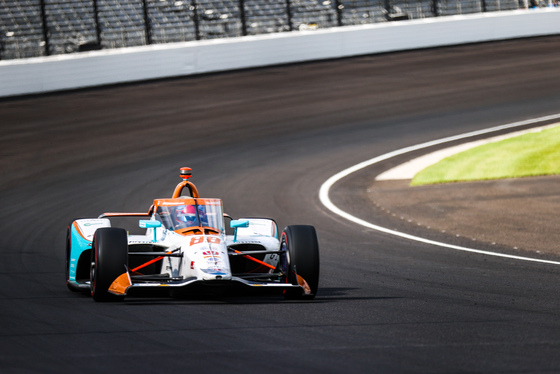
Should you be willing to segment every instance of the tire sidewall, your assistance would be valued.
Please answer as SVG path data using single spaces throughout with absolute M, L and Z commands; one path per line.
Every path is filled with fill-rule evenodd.
M 95 231 L 92 247 L 92 267 L 90 273 L 90 277 L 91 295 L 95 301 L 113 301 L 122 300 L 124 296 L 117 296 L 107 291 L 114 280 L 126 271 L 126 267 L 128 263 L 128 247 L 127 234 L 125 230 L 118 228 L 101 228 Z
M 314 226 L 302 225 L 293 225 L 285 228 L 281 237 L 281 247 L 286 249 L 285 257 L 287 264 L 287 282 L 296 285 L 298 284 L 296 273 L 303 278 L 307 282 L 311 289 L 312 295 L 305 295 L 305 297 L 313 297 L 317 294 L 319 279 L 319 253 L 318 242 L 316 232 Z

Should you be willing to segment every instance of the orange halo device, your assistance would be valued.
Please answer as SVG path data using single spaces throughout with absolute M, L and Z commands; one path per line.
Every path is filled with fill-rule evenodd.
M 190 190 L 190 195 L 195 198 L 199 197 L 198 191 L 193 183 L 188 180 L 192 175 L 192 169 L 188 167 L 181 167 L 180 170 L 180 176 L 183 181 L 178 184 L 173 193 L 172 198 L 180 198 L 183 188 L 186 187 Z

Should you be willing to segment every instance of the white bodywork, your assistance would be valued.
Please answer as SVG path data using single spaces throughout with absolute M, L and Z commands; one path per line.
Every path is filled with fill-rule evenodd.
M 264 250 L 273 252 L 265 255 L 263 261 L 273 268 L 277 266 L 279 259 L 278 251 L 280 247 L 280 243 L 277 237 L 277 226 L 273 220 L 258 218 L 240 219 L 248 222 L 248 226 L 237 228 L 237 235 L 216 234 L 206 235 L 182 235 L 162 227 L 146 229 L 146 235 L 128 235 L 129 252 L 134 252 L 134 246 L 150 244 L 158 246 L 166 252 L 171 252 L 178 257 L 166 257 L 162 259 L 161 273 L 169 275 L 171 282 L 150 282 L 138 283 L 132 282 L 132 287 L 152 287 L 156 286 L 169 287 L 181 287 L 197 281 L 225 281 L 232 280 L 251 285 L 252 282 L 248 282 L 233 275 L 230 265 L 229 256 L 235 248 L 245 245 L 259 245 Z M 279 286 L 286 288 L 286 284 L 269 283 L 265 284 L 258 285 L 271 286 Z

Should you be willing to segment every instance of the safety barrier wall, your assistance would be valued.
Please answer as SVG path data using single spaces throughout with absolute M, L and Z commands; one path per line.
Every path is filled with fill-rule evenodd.
M 95 50 L 253 35 L 377 23 L 455 15 L 535 8 L 556 5 L 557 0 L 233 0 L 6 0 L 0 0 L 0 60 L 37 57 Z
M 129 82 L 273 65 L 396 51 L 536 36 L 560 34 L 560 10 L 552 8 L 531 10 L 489 13 L 444 17 L 367 25 L 232 38 L 146 46 L 78 53 L 26 59 L 0 61 L 0 97 L 47 92 Z

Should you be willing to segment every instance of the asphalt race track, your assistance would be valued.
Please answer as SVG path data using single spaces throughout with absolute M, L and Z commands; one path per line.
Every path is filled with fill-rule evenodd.
M 454 373 L 560 373 L 560 324 L 558 283 L 560 267 L 464 253 L 398 238 L 360 227 L 333 215 L 319 203 L 318 189 L 331 175 L 354 164 L 402 147 L 484 128 L 560 112 L 560 37 L 541 38 L 406 52 L 193 77 L 0 101 L 0 204 L 3 210 L 0 239 L 0 373 L 213 373 L 274 372 L 297 373 L 385 372 Z M 203 196 L 223 198 L 226 211 L 233 216 L 266 216 L 275 218 L 281 226 L 304 223 L 317 227 L 321 249 L 320 294 L 311 302 L 286 301 L 277 296 L 176 299 L 151 297 L 126 299 L 123 303 L 95 303 L 90 297 L 68 291 L 64 283 L 64 246 L 66 225 L 74 218 L 96 216 L 105 211 L 146 211 L 154 198 L 171 196 L 181 166 L 193 167 L 193 181 Z M 368 170 L 334 187 L 331 198 L 342 208 L 382 224 L 383 216 L 365 202 L 365 190 L 378 170 Z M 412 225 L 402 222 L 393 228 L 414 233 Z

